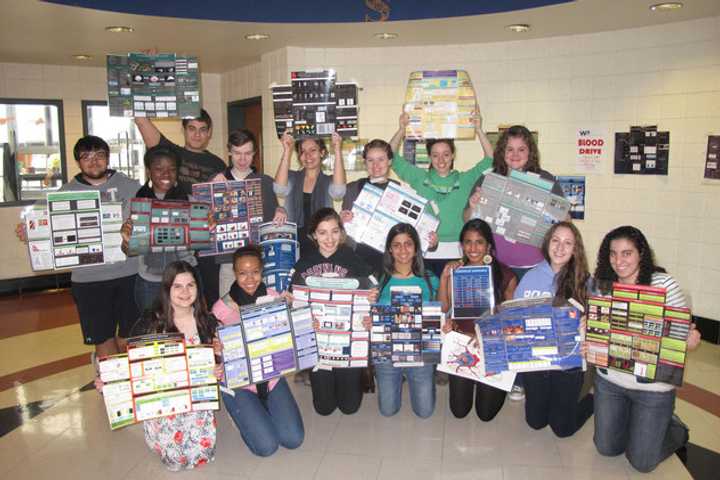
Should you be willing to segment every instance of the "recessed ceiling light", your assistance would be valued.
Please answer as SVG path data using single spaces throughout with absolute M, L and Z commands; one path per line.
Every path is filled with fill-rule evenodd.
M 92 59 L 92 56 L 87 54 L 76 54 L 72 56 L 74 59 L 82 61 L 86 61 Z
M 244 38 L 248 40 L 262 40 L 269 39 L 271 35 L 266 34 L 257 33 L 253 34 L 246 34 Z
M 374 37 L 378 39 L 384 40 L 388 40 L 398 38 L 399 35 L 397 33 L 383 32 L 382 33 L 378 33 L 374 34 Z
M 513 32 L 518 33 L 526 32 L 530 30 L 530 25 L 526 24 L 510 24 L 512 25 L 507 25 L 505 28 Z
M 119 25 L 115 26 L 109 26 L 105 27 L 106 32 L 117 33 L 130 33 L 134 31 L 133 27 L 127 26 L 122 26 Z
M 656 4 L 649 6 L 650 10 L 655 11 L 667 11 L 681 9 L 684 5 L 680 2 L 665 2 L 663 3 Z

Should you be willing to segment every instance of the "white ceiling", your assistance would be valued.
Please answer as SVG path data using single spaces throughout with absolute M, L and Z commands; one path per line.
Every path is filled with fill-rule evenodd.
M 161 52 L 171 52 L 199 55 L 204 72 L 224 72 L 259 60 L 261 54 L 286 46 L 330 48 L 335 47 L 365 47 L 478 43 L 596 32 L 660 24 L 720 15 L 720 0 L 684 0 L 684 9 L 670 12 L 651 12 L 648 7 L 659 0 L 577 0 L 573 3 L 498 14 L 442 19 L 378 23 L 306 24 L 279 24 L 191 20 L 123 14 L 50 4 L 33 0 L 0 0 L 0 62 L 40 63 L 47 64 L 104 65 L 106 53 L 124 53 L 154 48 Z M 503 28 L 511 23 L 527 23 L 533 25 L 530 32 L 517 35 Z M 109 25 L 130 25 L 136 30 L 128 34 L 110 34 L 103 29 Z M 250 41 L 243 39 L 247 33 L 269 33 L 272 39 L 261 41 Z M 396 40 L 378 40 L 372 35 L 379 32 L 391 32 L 400 34 Z M 92 54 L 93 60 L 83 62 L 73 59 L 72 54 Z

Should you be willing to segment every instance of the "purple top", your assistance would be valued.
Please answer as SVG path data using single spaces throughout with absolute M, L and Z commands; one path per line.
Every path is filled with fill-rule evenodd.
M 493 234 L 496 246 L 498 260 L 511 268 L 531 268 L 540 263 L 544 258 L 541 250 L 537 247 L 517 242 L 517 243 L 510 242 L 501 235 Z

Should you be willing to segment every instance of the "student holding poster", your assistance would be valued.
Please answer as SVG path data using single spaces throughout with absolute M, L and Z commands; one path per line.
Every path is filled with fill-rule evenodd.
M 209 182 L 216 182 L 260 178 L 261 182 L 263 217 L 263 222 L 273 222 L 278 225 L 282 225 L 287 220 L 287 213 L 283 207 L 278 206 L 277 198 L 273 190 L 273 179 L 267 175 L 257 173 L 252 165 L 258 148 L 257 140 L 251 131 L 244 129 L 238 129 L 229 134 L 227 146 L 230 158 L 228 167 L 222 172 L 213 177 Z M 235 279 L 233 268 L 229 255 L 215 257 L 220 264 L 219 291 L 221 295 L 226 295 Z
M 240 433 L 245 443 L 253 454 L 264 457 L 269 456 L 276 452 L 280 445 L 289 449 L 298 448 L 304 441 L 304 427 L 299 409 L 285 378 L 281 377 L 247 387 L 232 389 L 233 394 L 222 392 L 223 402 Z M 236 280 L 231 286 L 228 294 L 224 295 L 213 307 L 213 313 L 222 324 L 234 324 L 240 322 L 240 306 L 255 304 L 258 299 L 265 296 L 282 296 L 289 297 L 288 293 L 278 294 L 274 289 L 268 289 L 262 281 L 263 260 L 260 250 L 254 246 L 247 246 L 236 250 L 233 256 L 233 269 Z
M 564 305 L 570 298 L 582 305 L 586 304 L 588 283 L 590 276 L 582 238 L 576 227 L 571 222 L 560 222 L 552 226 L 546 234 L 541 248 L 545 260 L 527 273 L 521 280 L 515 292 L 515 298 L 533 298 L 547 296 L 554 297 L 554 304 Z M 526 421 L 531 428 L 540 429 L 549 425 L 557 437 L 569 437 L 581 428 L 593 412 L 593 394 L 588 394 L 577 402 L 583 385 L 584 375 L 582 367 L 566 370 L 554 370 L 523 373 L 526 399 L 525 407 Z
M 291 285 L 306 285 L 309 277 L 324 277 L 364 279 L 372 275 L 369 265 L 351 249 L 344 245 L 346 235 L 340 216 L 331 208 L 321 208 L 310 218 L 308 233 L 314 244 L 314 248 L 303 250 L 299 259 L 292 271 Z M 337 408 L 345 414 L 354 414 L 359 408 L 363 398 L 362 368 L 335 368 L 331 370 L 318 370 L 310 373 L 310 380 L 312 391 L 314 408 L 320 415 L 329 415 Z M 369 303 L 375 303 L 377 293 L 375 289 Z M 366 288 L 369 286 L 362 281 L 359 288 Z
M 425 269 L 421 253 L 418 233 L 410 224 L 400 223 L 391 228 L 387 238 L 383 261 L 383 272 L 380 283 L 380 296 L 378 303 L 384 305 L 391 305 L 391 287 L 421 287 L 423 303 L 435 300 L 438 289 L 438 280 L 436 276 Z M 395 367 L 390 363 L 374 365 L 378 394 L 379 412 L 384 416 L 393 416 L 399 411 L 401 404 L 403 377 L 408 381 L 412 408 L 415 414 L 422 419 L 432 415 L 436 400 L 435 363 L 416 367 Z
M 687 444 L 689 437 L 688 427 L 673 413 L 676 393 L 673 385 L 660 382 L 648 383 L 641 382 L 633 375 L 610 369 L 598 368 L 595 380 L 595 427 L 594 442 L 599 453 L 608 456 L 615 456 L 623 453 L 634 468 L 641 472 L 649 472 L 655 469 L 659 463 Z M 604 295 L 610 295 L 614 282 L 632 285 L 647 285 L 666 289 L 666 305 L 686 308 L 687 303 L 681 288 L 674 278 L 667 274 L 664 269 L 656 264 L 653 252 L 646 238 L 640 230 L 631 226 L 621 226 L 608 233 L 604 238 L 599 249 L 594 277 L 594 288 Z M 692 323 L 687 343 L 687 350 L 693 350 L 699 346 L 700 334 Z
M 491 229 L 487 223 L 479 219 L 473 219 L 466 223 L 460 233 L 460 243 L 463 255 L 460 260 L 448 263 L 443 270 L 440 282 L 438 298 L 442 304 L 443 313 L 451 310 L 451 278 L 453 269 L 463 266 L 472 266 L 491 265 L 494 297 L 496 306 L 506 300 L 512 299 L 518 282 L 513 272 L 498 260 Z M 449 375 L 449 403 L 451 411 L 456 418 L 464 418 L 470 411 L 475 397 L 475 410 L 478 417 L 485 422 L 492 420 L 502 408 L 507 392 L 491 386 L 455 375 Z M 444 333 L 454 330 L 475 337 L 474 320 L 457 321 L 449 318 L 443 326 Z
M 474 117 L 475 132 L 482 146 L 485 156 L 469 170 L 461 172 L 454 169 L 455 149 L 454 139 L 426 139 L 426 146 L 431 162 L 428 170 L 413 165 L 399 155 L 391 166 L 399 177 L 410 185 L 420 195 L 435 204 L 437 216 L 441 219 L 438 231 L 439 243 L 437 250 L 426 253 L 426 264 L 439 276 L 448 260 L 460 258 L 461 254 L 457 244 L 457 238 L 464 222 L 460 213 L 475 182 L 492 164 L 491 154 L 492 146 L 482 128 L 482 118 L 478 107 L 476 106 Z M 390 141 L 394 151 L 398 152 L 409 121 L 408 114 L 402 113 L 399 120 L 399 128 Z
M 341 149 L 342 137 L 336 133 L 332 133 L 332 144 L 334 155 L 334 161 L 332 177 L 322 173 L 322 162 L 328 153 L 324 140 L 319 137 L 308 137 L 295 140 L 287 130 L 280 139 L 283 149 L 282 155 L 275 177 L 274 190 L 277 195 L 285 198 L 284 206 L 287 211 L 287 221 L 296 223 L 298 227 L 298 239 L 301 251 L 312 248 L 309 229 L 310 219 L 320 208 L 333 208 L 333 201 L 339 201 L 344 197 L 346 190 L 346 176 Z M 298 159 L 302 167 L 299 171 L 290 170 L 293 147 L 297 153 Z
M 199 281 L 198 274 L 192 266 L 183 261 L 177 261 L 168 265 L 163 274 L 159 300 L 152 310 L 148 312 L 133 328 L 133 334 L 162 333 L 180 332 L 184 335 L 187 343 L 191 345 L 213 343 L 216 335 L 217 321 L 213 315 L 208 312 L 202 292 L 198 287 Z M 160 455 L 162 463 L 171 471 L 190 469 L 206 464 L 214 459 L 216 440 L 216 426 L 214 410 L 202 410 L 145 420 L 143 424 L 146 443 L 150 449 Z M 215 376 L 222 379 L 222 367 L 216 364 Z M 102 393 L 103 384 L 99 377 L 95 380 L 96 388 Z

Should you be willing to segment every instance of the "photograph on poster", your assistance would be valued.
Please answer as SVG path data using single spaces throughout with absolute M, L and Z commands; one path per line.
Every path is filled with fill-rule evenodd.
M 570 203 L 570 212 L 571 218 L 581 220 L 585 219 L 586 201 L 586 176 L 557 176 L 556 179 L 562 188 L 564 196 Z
M 629 132 L 615 132 L 614 174 L 668 175 L 669 151 L 670 133 L 666 131 L 658 131 L 658 126 L 631 126 Z

